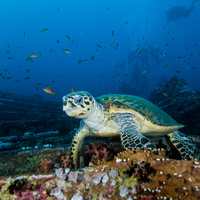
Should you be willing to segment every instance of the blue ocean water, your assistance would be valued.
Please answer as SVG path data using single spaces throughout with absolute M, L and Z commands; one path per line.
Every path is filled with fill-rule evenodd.
M 98 0 L 94 1 L 88 0 L 60 0 L 56 1 L 50 0 L 36 1 L 14 0 L 0 1 L 0 90 L 34 96 L 39 96 L 51 100 L 61 100 L 62 96 L 70 92 L 71 85 L 77 90 L 85 90 L 96 96 L 108 93 L 124 93 L 148 97 L 152 90 L 163 85 L 173 76 L 185 79 L 193 89 L 199 89 L 200 82 L 199 78 L 200 70 L 199 64 L 200 58 L 200 28 L 199 24 L 200 14 L 200 6 L 198 1 L 182 0 L 164 0 L 160 1 L 154 0 Z M 44 87 L 50 87 L 56 93 L 55 97 L 43 91 Z M 39 57 L 27 60 L 32 52 Z M 66 53 L 62 50 L 69 50 L 71 53 Z M 48 31 L 42 31 L 45 27 Z

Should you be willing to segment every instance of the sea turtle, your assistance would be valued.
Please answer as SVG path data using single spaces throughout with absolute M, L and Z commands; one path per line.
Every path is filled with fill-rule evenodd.
M 107 137 L 118 135 L 120 135 L 122 144 L 125 149 L 135 149 L 139 148 L 143 149 L 146 147 L 156 149 L 155 144 L 151 143 L 149 138 L 154 137 L 159 137 L 167 135 L 173 144 L 180 153 L 183 159 L 187 159 L 191 156 L 193 156 L 196 149 L 193 141 L 185 137 L 185 135 L 177 130 L 183 127 L 162 110 L 149 101 L 143 98 L 131 95 L 115 94 L 109 94 L 100 96 L 95 99 L 92 95 L 85 91 L 80 91 L 67 94 L 63 98 L 63 111 L 65 111 L 68 116 L 83 119 L 79 129 L 76 133 L 72 143 L 72 158 L 76 169 L 78 166 L 78 153 L 83 139 L 87 136 L 100 136 Z

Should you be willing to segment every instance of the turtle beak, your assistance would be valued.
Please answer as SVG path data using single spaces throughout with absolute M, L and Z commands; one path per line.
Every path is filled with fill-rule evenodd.
M 63 99 L 63 111 L 70 117 L 74 117 L 78 116 L 82 113 L 83 115 L 84 111 L 82 111 L 76 108 L 76 106 L 71 103 L 68 102 L 69 99 L 68 98 L 64 96 Z

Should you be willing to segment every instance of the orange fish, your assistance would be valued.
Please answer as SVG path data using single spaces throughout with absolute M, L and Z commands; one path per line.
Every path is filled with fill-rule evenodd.
M 74 93 L 75 91 L 76 90 L 72 87 L 74 86 L 71 86 L 71 92 Z
M 163 95 L 167 97 L 168 95 L 169 94 L 165 92 L 161 92 L 162 94 Z
M 191 100 L 196 103 L 200 102 L 197 100 L 199 99 L 192 98 Z
M 34 53 L 31 53 L 30 56 L 32 58 L 38 58 L 38 55 Z
M 43 91 L 45 91 L 45 92 L 54 96 L 55 96 L 56 93 L 50 88 L 44 88 Z

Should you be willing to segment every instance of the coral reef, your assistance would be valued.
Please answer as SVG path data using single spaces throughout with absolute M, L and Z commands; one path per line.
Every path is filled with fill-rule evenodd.
M 87 162 L 89 161 L 94 164 L 98 164 L 99 162 L 105 160 L 103 161 L 108 161 L 112 160 L 114 156 L 106 146 L 105 144 L 101 143 L 96 143 L 93 142 L 89 143 L 86 147 L 86 151 L 85 149 L 84 154 L 85 158 L 84 156 L 85 165 L 89 165 L 88 164 Z
M 129 150 L 119 153 L 113 160 L 102 164 L 90 166 L 78 171 L 71 171 L 67 168 L 64 172 L 62 168 L 57 168 L 54 175 L 23 176 L 14 178 L 9 178 L 0 181 L 0 197 L 3 199 L 46 199 L 52 200 L 56 199 L 77 200 L 98 200 L 102 199 L 106 200 L 111 199 L 129 199 L 127 200 L 140 199 L 146 200 L 155 199 L 188 199 L 193 200 L 200 198 L 200 162 L 196 160 L 185 161 L 169 159 L 164 156 L 164 150 L 159 150 L 158 155 L 154 154 L 151 150 L 145 148 L 145 151 L 139 150 L 135 151 Z
M 63 169 L 67 168 L 71 168 L 70 157 L 70 148 L 58 148 L 56 149 L 48 149 L 29 151 L 20 152 L 13 154 L 4 154 L 0 155 L 0 178 L 6 176 L 26 174 L 28 173 L 31 174 L 36 173 L 34 174 L 45 173 L 53 173 L 55 168 L 62 167 Z M 9 156 L 9 159 L 6 158 Z

